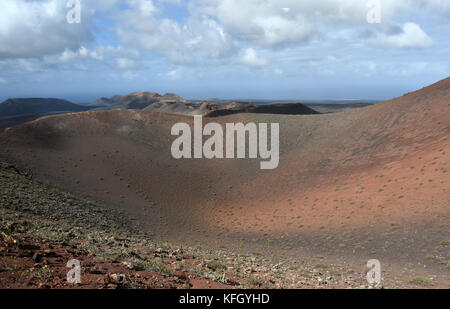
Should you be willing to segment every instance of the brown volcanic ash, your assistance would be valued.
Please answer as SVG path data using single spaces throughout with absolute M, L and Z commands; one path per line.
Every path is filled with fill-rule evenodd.
M 364 244 L 371 237 L 381 247 L 389 236 L 392 252 L 405 249 L 409 244 L 405 239 L 415 241 L 415 248 L 450 237 L 448 227 L 437 228 L 449 220 L 450 148 L 449 103 L 450 78 L 396 99 L 362 109 L 324 115 L 290 115 L 240 114 L 203 120 L 205 122 L 280 122 L 280 167 L 272 171 L 260 171 L 259 160 L 176 160 L 171 157 L 170 146 L 174 138 L 170 134 L 172 125 L 181 121 L 193 124 L 192 118 L 145 111 L 131 111 L 89 112 L 44 118 L 20 126 L 7 129 L 0 136 L 2 156 L 24 168 L 31 169 L 36 178 L 57 184 L 65 189 L 103 201 L 109 206 L 137 216 L 158 234 L 183 241 L 206 239 L 213 243 L 250 239 L 267 246 L 272 240 L 286 241 L 286 248 L 296 247 L 311 250 L 353 250 L 354 243 Z M 395 234 L 395 227 L 407 229 L 403 235 Z

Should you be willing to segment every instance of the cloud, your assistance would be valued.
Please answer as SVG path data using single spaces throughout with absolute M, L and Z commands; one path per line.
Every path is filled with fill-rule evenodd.
M 242 62 L 247 65 L 252 66 L 258 67 L 267 65 L 267 60 L 263 58 L 258 57 L 255 50 L 252 48 L 248 48 L 245 52 L 244 56 L 242 58 Z
M 182 73 L 180 69 L 175 69 L 173 70 L 172 70 L 167 73 L 167 77 L 172 80 L 178 80 L 182 77 Z
M 197 9 L 202 13 L 213 19 L 217 19 L 232 36 L 243 41 L 267 47 L 293 44 L 304 41 L 310 37 L 313 33 L 313 29 L 307 19 L 302 16 L 295 13 L 294 9 L 289 6 L 284 5 L 286 1 L 277 2 L 248 0 L 248 1 L 227 0 L 223 1 L 201 1 Z
M 434 9 L 436 9 L 440 12 L 446 14 L 447 17 L 450 17 L 450 1 L 446 0 L 421 0 L 425 2 L 424 5 Z
M 405 49 L 422 49 L 431 47 L 434 43 L 432 39 L 426 34 L 418 24 L 409 22 L 411 23 L 406 23 L 399 29 L 393 33 L 388 34 L 384 33 L 378 35 L 374 42 L 375 44 L 383 47 L 387 47 Z
M 129 9 L 122 11 L 119 16 L 120 21 L 120 25 L 117 32 L 120 40 L 125 44 L 139 48 L 152 51 L 169 59 L 172 63 L 181 64 L 189 63 L 201 58 L 221 58 L 230 55 L 233 51 L 233 44 L 228 35 L 216 21 L 200 16 L 193 16 L 183 23 L 162 16 L 160 11 L 153 1 L 149 0 L 129 0 Z
M 87 15 L 82 24 L 68 24 L 66 21 L 66 16 L 69 9 L 65 6 L 66 2 L 58 0 L 2 0 L 0 14 L 0 59 L 15 58 L 40 57 L 51 54 L 60 53 L 66 50 L 78 50 L 82 45 L 92 41 L 93 37 L 88 28 L 89 19 Z
M 253 20 L 257 30 L 254 32 L 245 33 L 242 37 L 257 44 L 265 46 L 270 46 L 289 45 L 305 41 L 314 33 L 314 29 L 306 20 L 299 18 L 291 20 L 278 16 L 271 16 L 267 17 L 258 17 Z
M 271 48 L 287 47 L 302 44 L 316 35 L 326 36 L 326 32 L 341 26 L 367 25 L 366 17 L 368 12 L 366 1 L 358 0 L 320 0 L 310 1 L 288 0 L 269 1 L 255 0 L 199 0 L 197 10 L 209 17 L 219 21 L 227 32 L 231 33 L 236 39 L 264 47 Z M 409 0 L 382 0 L 383 18 L 389 18 L 398 11 L 409 7 Z
M 130 70 L 138 68 L 134 60 L 126 58 L 118 58 L 116 61 L 116 67 L 122 70 Z
M 44 58 L 44 62 L 51 64 L 57 64 L 73 62 L 78 60 L 87 59 L 92 59 L 103 62 L 104 58 L 103 54 L 96 50 L 89 51 L 86 47 L 82 46 L 78 50 L 74 51 L 68 49 L 64 50 L 61 54 L 57 55 L 47 56 Z

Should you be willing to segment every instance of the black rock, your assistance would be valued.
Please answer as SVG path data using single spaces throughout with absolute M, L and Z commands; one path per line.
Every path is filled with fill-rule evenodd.
M 36 253 L 34 253 L 32 257 L 32 258 L 34 262 L 38 263 L 42 262 L 42 256 L 40 254 Z

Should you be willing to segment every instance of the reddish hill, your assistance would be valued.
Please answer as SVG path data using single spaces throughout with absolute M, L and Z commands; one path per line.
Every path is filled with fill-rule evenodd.
M 450 78 L 397 99 L 361 109 L 326 115 L 288 115 L 240 114 L 203 120 L 206 122 L 280 122 L 280 167 L 272 171 L 260 171 L 259 160 L 176 160 L 171 157 L 170 146 L 174 138 L 170 134 L 171 126 L 180 121 L 192 123 L 192 118 L 144 111 L 116 111 L 97 113 L 90 112 L 46 118 L 6 130 L 0 136 L 1 156 L 33 172 L 34 177 L 57 184 L 67 190 L 107 202 L 109 206 L 137 216 L 158 236 L 176 241 L 224 246 L 236 250 L 244 248 L 265 253 L 274 252 L 305 257 L 319 254 L 338 262 L 360 261 L 374 256 L 397 264 L 422 262 L 439 274 L 446 265 L 438 262 L 450 260 L 449 252 L 443 244 L 450 237 L 449 222 L 450 215 L 449 200 L 450 125 L 449 118 Z M 440 258 L 436 260 L 426 260 L 424 252 Z

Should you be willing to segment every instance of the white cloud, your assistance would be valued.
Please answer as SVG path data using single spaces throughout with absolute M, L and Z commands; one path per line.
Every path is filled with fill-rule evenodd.
M 267 65 L 267 60 L 263 58 L 257 56 L 256 51 L 252 48 L 248 48 L 245 52 L 244 56 L 242 58 L 242 62 L 247 65 L 252 66 L 258 67 Z
M 182 77 L 182 73 L 180 69 L 175 69 L 173 70 L 172 70 L 167 73 L 167 77 L 172 80 L 178 80 Z
M 446 0 L 422 0 L 426 6 L 439 10 L 441 12 L 442 12 L 448 16 L 446 17 L 450 17 L 450 1 Z
M 374 42 L 377 45 L 385 47 L 399 48 L 406 49 L 420 49 L 432 47 L 434 43 L 433 41 L 418 24 L 414 23 L 405 23 L 401 29 L 398 33 L 390 34 L 385 34 L 385 33 L 378 35 Z
M 314 31 L 313 27 L 306 20 L 299 18 L 294 20 L 290 20 L 279 16 L 271 16 L 267 17 L 256 17 L 253 21 L 258 30 L 255 32 L 244 34 L 242 37 L 248 40 L 261 45 L 266 46 L 289 45 L 304 41 L 312 35 Z
M 252 0 L 246 1 L 229 0 L 221 1 L 201 1 L 198 9 L 200 12 L 220 21 L 227 31 L 237 38 L 241 40 L 268 47 L 273 46 L 291 44 L 306 40 L 313 33 L 313 29 L 307 20 L 303 16 L 297 15 L 291 7 L 283 5 L 287 1 L 271 1 L 264 1 L 266 2 Z
M 92 36 L 88 28 L 89 19 L 87 15 L 82 24 L 67 24 L 66 19 L 68 9 L 65 5 L 66 1 L 54 0 L 2 0 L 0 14 L 0 59 L 11 58 L 39 57 L 51 54 L 60 53 L 66 50 L 77 50 L 83 44 L 92 41 Z
M 288 0 L 267 1 L 255 0 L 200 0 L 197 10 L 210 17 L 220 21 L 224 29 L 240 40 L 266 47 L 279 47 L 297 45 L 306 41 L 316 34 L 320 33 L 324 36 L 327 30 L 334 31 L 337 25 L 367 25 L 366 18 L 368 11 L 365 0 L 320 0 L 310 1 Z M 382 0 L 383 18 L 390 18 L 395 12 L 408 7 L 411 0 Z
M 126 58 L 118 58 L 116 61 L 116 67 L 122 70 L 131 70 L 137 68 L 137 66 L 134 60 Z
M 76 51 L 72 51 L 67 49 L 60 54 L 57 58 L 57 62 L 62 63 L 72 62 L 76 60 L 85 59 L 89 58 L 92 59 L 99 61 L 103 61 L 104 59 L 102 54 L 95 50 L 91 51 L 89 51 L 86 47 L 82 46 Z M 48 61 L 50 61 L 51 57 L 47 57 Z
M 118 31 L 118 35 L 123 43 L 132 46 L 143 49 L 150 50 L 167 58 L 173 63 L 181 64 L 191 62 L 198 58 L 219 58 L 224 57 L 232 53 L 233 49 L 233 45 L 228 34 L 222 29 L 221 25 L 211 19 L 200 16 L 192 16 L 186 22 L 182 23 L 176 21 L 162 16 L 152 0 L 129 0 L 130 8 L 120 13 L 120 25 Z

